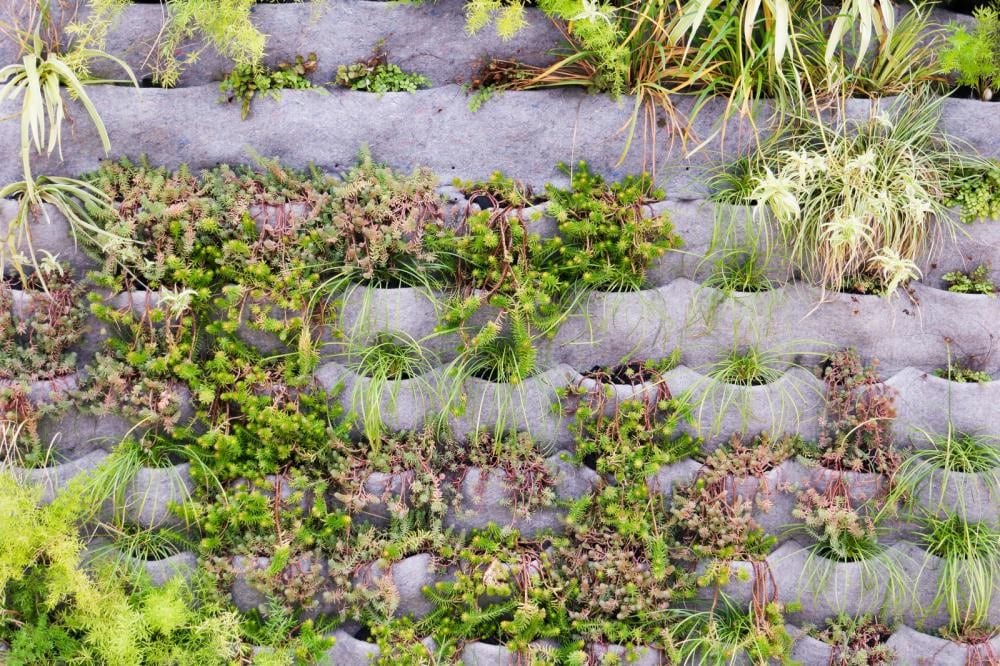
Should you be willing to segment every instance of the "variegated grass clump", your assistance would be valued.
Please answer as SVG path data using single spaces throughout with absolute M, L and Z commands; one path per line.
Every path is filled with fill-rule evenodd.
M 817 118 L 801 117 L 793 128 L 763 146 L 750 160 L 744 192 L 749 200 L 757 203 L 773 236 L 784 246 L 793 264 L 809 279 L 826 288 L 839 290 L 846 284 L 860 281 L 877 282 L 886 294 L 921 274 L 917 262 L 946 230 L 955 233 L 943 206 L 957 159 L 946 137 L 937 130 L 940 101 L 915 98 L 899 102 L 889 113 L 875 113 L 861 121 L 844 120 L 829 124 Z

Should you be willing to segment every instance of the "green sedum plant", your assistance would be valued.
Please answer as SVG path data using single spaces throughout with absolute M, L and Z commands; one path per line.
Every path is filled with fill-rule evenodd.
M 600 175 L 593 173 L 585 162 L 579 162 L 574 168 L 562 163 L 557 167 L 570 178 L 570 188 L 562 189 L 549 185 L 546 189 L 549 199 L 547 213 L 559 224 L 558 249 L 561 261 L 561 276 L 565 282 L 585 288 L 608 291 L 636 291 L 645 287 L 646 271 L 651 263 L 666 252 L 680 247 L 680 238 L 673 232 L 668 213 L 654 211 L 650 204 L 665 197 L 663 190 L 655 188 L 650 175 L 628 176 L 621 181 L 608 185 Z

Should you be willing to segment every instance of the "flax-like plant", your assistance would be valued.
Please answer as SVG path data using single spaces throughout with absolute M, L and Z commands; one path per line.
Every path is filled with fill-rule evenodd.
M 559 59 L 548 67 L 519 66 L 520 73 L 509 85 L 515 89 L 528 89 L 562 87 L 581 87 L 608 92 L 615 96 L 628 95 L 634 98 L 629 116 L 622 128 L 626 136 L 619 163 L 626 159 L 641 119 L 647 135 L 645 145 L 652 147 L 650 158 L 654 170 L 656 157 L 653 136 L 663 119 L 670 133 L 686 139 L 688 122 L 670 99 L 672 94 L 687 91 L 697 84 L 701 84 L 712 75 L 712 65 L 704 65 L 702 60 L 682 57 L 690 50 L 688 46 L 669 43 L 668 31 L 674 6 L 665 0 L 634 0 L 617 7 L 578 0 L 544 0 L 538 4 L 551 18 L 568 22 L 563 32 L 568 46 L 553 53 Z
M 66 116 L 62 88 L 66 89 L 72 98 L 79 100 L 96 128 L 105 152 L 110 152 L 110 142 L 105 125 L 85 89 L 85 82 L 61 55 L 51 52 L 45 53 L 42 39 L 36 32 L 31 39 L 32 49 L 23 56 L 21 63 L 11 64 L 0 70 L 0 101 L 21 99 L 20 130 L 22 167 L 29 195 L 35 194 L 30 162 L 32 146 L 38 154 L 44 152 L 50 155 L 58 149 L 61 158 L 61 126 Z M 122 67 L 134 85 L 138 84 L 130 68 L 121 60 L 101 51 L 87 49 L 75 51 L 74 56 L 82 61 L 100 58 L 111 60 Z
M 799 20 L 793 0 L 738 0 L 732 2 L 721 0 L 688 0 L 670 23 L 668 35 L 671 44 L 686 43 L 692 45 L 704 27 L 706 14 L 723 2 L 732 14 L 740 17 L 747 43 L 751 43 L 751 34 L 758 20 L 762 15 L 768 31 L 774 35 L 774 40 L 766 48 L 776 64 L 780 64 L 788 53 L 793 50 L 797 37 Z M 851 28 L 857 27 L 861 36 L 860 53 L 867 52 L 873 33 L 882 41 L 888 39 L 894 28 L 895 18 L 893 4 L 887 0 L 843 0 L 841 8 L 832 27 L 826 44 L 825 59 L 830 62 Z

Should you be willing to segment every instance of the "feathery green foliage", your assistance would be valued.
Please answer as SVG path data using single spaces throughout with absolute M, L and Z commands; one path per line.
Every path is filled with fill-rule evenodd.
M 955 26 L 949 38 L 949 45 L 941 54 L 941 62 L 943 69 L 955 73 L 958 85 L 972 87 L 983 100 L 990 100 L 1000 87 L 1000 6 L 985 4 L 976 8 L 973 14 L 976 24 L 971 32 L 964 26 Z

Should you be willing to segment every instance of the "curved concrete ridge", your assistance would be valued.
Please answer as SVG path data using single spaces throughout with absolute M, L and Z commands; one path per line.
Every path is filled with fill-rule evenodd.
M 896 654 L 896 664 L 921 664 L 925 666 L 961 666 L 971 662 L 966 659 L 973 647 L 918 631 L 904 624 L 895 629 L 886 643 Z M 363 666 L 380 656 L 378 645 L 356 638 L 346 631 L 338 630 L 332 635 L 336 642 L 327 652 L 323 663 L 327 666 Z M 793 639 L 792 658 L 804 666 L 828 666 L 835 656 L 834 647 L 811 636 L 804 630 L 787 623 L 785 628 Z M 516 653 L 501 645 L 475 642 L 466 645 L 461 656 L 463 666 L 516 666 L 521 663 Z M 648 647 L 633 648 L 633 660 L 625 662 L 626 648 L 616 645 L 588 644 L 586 648 L 591 657 L 601 659 L 606 652 L 615 655 L 625 663 L 637 666 L 660 666 L 665 658 L 659 649 Z M 1000 637 L 996 637 L 988 642 L 994 652 L 1000 652 Z M 433 638 L 427 637 L 423 642 L 431 654 L 435 653 Z M 736 656 L 734 663 L 745 663 Z
M 27 383 L 27 397 L 37 405 L 57 404 L 57 408 L 53 413 L 44 415 L 38 422 L 38 435 L 41 441 L 49 447 L 56 461 L 70 460 L 82 454 L 97 450 L 108 450 L 128 436 L 138 437 L 159 426 L 142 424 L 121 415 L 104 411 L 100 406 L 80 407 L 73 403 L 73 394 L 85 382 L 84 371 L 80 371 L 52 380 L 40 380 Z M 189 389 L 179 383 L 172 386 L 178 403 L 177 420 L 182 423 L 188 423 L 194 418 L 195 410 Z M 18 384 L 14 381 L 0 380 L 0 386 Z
M 800 604 L 801 609 L 788 614 L 789 619 L 796 623 L 818 624 L 842 611 L 853 617 L 863 614 L 884 614 L 890 617 L 900 617 L 905 624 L 924 627 L 935 630 L 947 624 L 948 618 L 945 608 L 935 608 L 934 601 L 939 584 L 942 561 L 913 542 L 901 541 L 887 545 L 879 554 L 864 562 L 838 562 L 812 553 L 808 548 L 793 540 L 785 542 L 765 558 L 768 570 L 773 577 L 779 602 Z M 730 582 L 722 588 L 727 594 L 740 602 L 749 602 L 752 597 L 754 569 L 750 562 L 736 561 L 731 564 L 734 569 L 744 573 L 740 576 L 730 576 Z M 989 606 L 987 624 L 994 625 L 1000 618 L 1000 583 L 996 583 Z
M 559 44 L 561 36 L 557 28 L 535 8 L 525 8 L 526 28 L 512 40 L 501 40 L 492 25 L 473 36 L 466 33 L 463 3 L 457 0 L 444 0 L 431 5 L 416 5 L 358 0 L 327 0 L 321 3 L 259 4 L 252 7 L 251 21 L 267 37 L 265 62 L 273 66 L 311 52 L 318 54 L 319 67 L 312 79 L 316 85 L 334 81 L 337 67 L 370 57 L 377 41 L 385 39 L 391 62 L 426 76 L 435 84 L 449 83 L 470 78 L 477 59 L 488 53 L 501 59 L 519 59 L 534 64 L 549 62 L 546 52 Z M 151 72 L 148 55 L 164 25 L 164 12 L 154 4 L 129 4 L 108 34 L 107 52 L 126 61 L 140 79 Z M 178 82 L 181 87 L 220 81 L 234 65 L 209 44 L 195 62 L 185 67 Z M 124 74 L 112 64 L 99 59 L 92 66 L 92 75 L 98 78 L 120 79 Z M 179 45 L 179 53 L 189 53 L 204 46 L 200 39 L 190 39 Z M 0 41 L 0 58 L 4 64 L 15 55 Z M 5 8 L 0 14 L 3 21 L 10 10 Z M 234 122 L 239 119 L 238 110 L 234 110 Z
M 41 486 L 43 491 L 39 501 L 43 504 L 51 503 L 55 497 L 72 479 L 81 474 L 93 471 L 107 458 L 108 454 L 103 451 L 92 451 L 76 459 L 57 465 L 44 468 L 27 468 L 11 467 L 7 468 L 12 474 L 22 482 Z
M 630 101 L 569 90 L 508 92 L 490 101 L 484 112 L 470 113 L 466 93 L 456 84 L 410 93 L 389 93 L 382 95 L 336 89 L 325 95 L 306 90 L 285 90 L 279 100 L 260 99 L 248 119 L 240 122 L 235 107 L 219 103 L 218 86 L 208 85 L 171 90 L 94 85 L 87 92 L 101 113 L 113 146 L 126 147 L 132 157 L 146 152 L 152 162 L 173 168 L 187 162 L 194 171 L 217 164 L 245 162 L 247 147 L 296 167 L 314 164 L 332 172 L 352 163 L 359 145 L 367 143 L 376 157 L 394 167 L 408 170 L 422 164 L 441 174 L 462 171 L 462 176 L 485 180 L 494 169 L 513 174 L 539 189 L 558 178 L 554 161 L 579 156 L 588 160 L 596 171 L 613 178 L 643 170 L 643 150 L 635 149 L 619 164 L 623 136 L 620 131 L 630 115 Z M 669 157 L 663 145 L 658 158 L 659 180 L 678 199 L 705 195 L 704 179 L 710 168 L 733 159 L 756 143 L 749 118 L 727 118 L 724 140 L 718 130 L 726 105 L 725 98 L 711 98 L 691 126 L 697 137 L 713 137 L 698 154 L 683 156 L 678 145 Z M 989 103 L 951 98 L 943 100 L 941 128 L 987 156 L 998 156 L 995 113 Z M 34 172 L 52 175 L 77 175 L 95 168 L 103 153 L 98 135 L 90 125 L 76 125 L 63 134 L 63 158 L 38 158 Z M 14 104 L 7 102 L 0 106 L 0 150 L 15 155 L 21 141 Z M 873 103 L 863 98 L 846 100 L 849 116 L 869 117 Z M 13 162 L 0 166 L 0 183 L 21 180 L 21 166 Z M 758 116 L 761 136 L 772 131 L 765 121 L 773 104 L 762 100 Z M 678 97 L 675 103 L 680 113 L 687 114 L 695 103 L 692 97 Z M 69 115 L 86 115 L 75 103 L 70 103 Z M 881 101 L 883 109 L 897 103 L 893 97 Z M 487 136 L 492 150 L 481 149 Z M 399 126 L 410 130 L 400 135 Z

